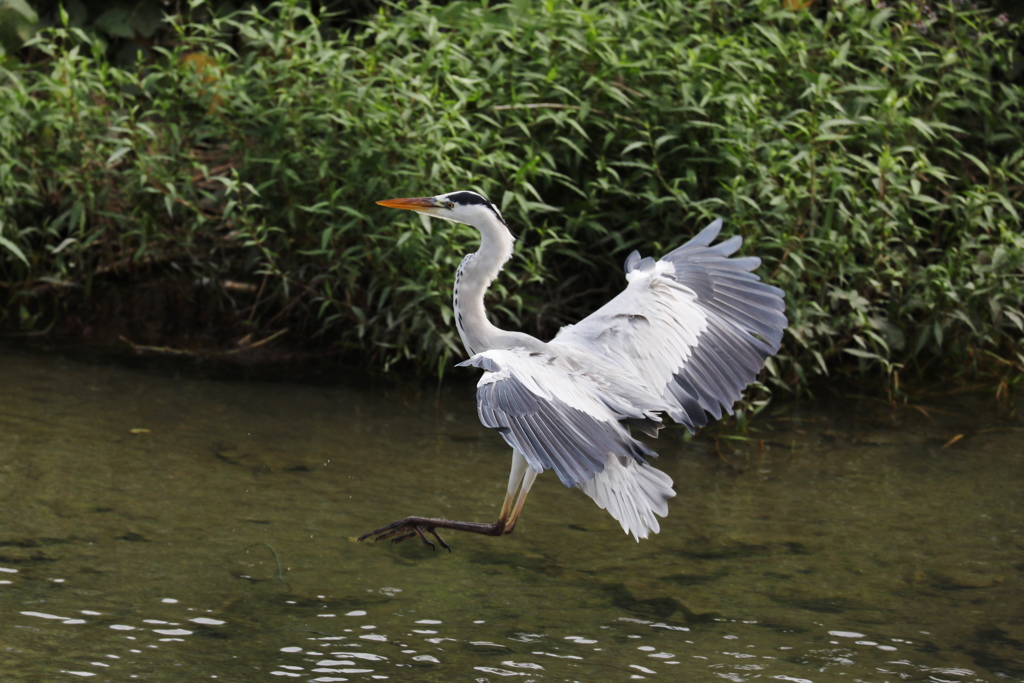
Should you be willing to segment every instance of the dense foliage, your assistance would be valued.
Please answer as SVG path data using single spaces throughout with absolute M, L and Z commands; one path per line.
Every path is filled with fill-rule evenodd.
M 680 243 L 717 215 L 764 260 L 760 275 L 786 291 L 791 327 L 769 377 L 772 384 L 804 388 L 817 376 L 842 372 L 918 372 L 935 361 L 997 370 L 1014 379 L 1024 366 L 1024 237 L 1024 90 L 1010 78 L 1019 27 L 983 12 L 833 1 L 827 12 L 790 11 L 769 0 L 744 4 L 696 0 L 634 3 L 476 2 L 388 7 L 346 35 L 326 37 L 317 17 L 295 1 L 212 19 L 201 2 L 174 20 L 174 41 L 152 48 L 153 59 L 128 69 L 112 66 L 100 40 L 68 25 L 40 33 L 29 47 L 35 57 L 0 74 L 0 324 L 5 330 L 70 330 L 69 320 L 88 321 L 99 304 L 135 311 L 126 301 L 152 282 L 184 293 L 144 305 L 199 309 L 219 342 L 244 337 L 359 353 L 371 364 L 445 368 L 460 351 L 451 322 L 450 285 L 457 262 L 474 244 L 473 230 L 375 207 L 372 200 L 474 188 L 493 198 L 522 237 L 507 274 L 497 281 L 491 306 L 500 324 L 546 335 L 590 311 L 622 286 L 621 261 L 631 249 L 657 253 Z M 134 341 L 164 344 L 167 326 Z

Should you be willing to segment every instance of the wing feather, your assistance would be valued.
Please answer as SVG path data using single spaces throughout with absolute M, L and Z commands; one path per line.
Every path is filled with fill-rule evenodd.
M 639 425 L 643 430 L 654 434 L 661 424 L 657 416 L 645 409 L 642 398 L 633 403 L 612 391 L 608 378 L 609 368 L 600 374 L 582 371 L 554 356 L 515 348 L 484 351 L 461 363 L 486 370 L 478 384 L 478 412 L 483 425 L 497 429 L 510 446 L 523 455 L 536 472 L 552 468 L 566 486 L 577 486 L 620 522 L 625 531 L 639 540 L 660 529 L 656 515 L 667 515 L 667 499 L 675 495 L 670 477 L 648 465 L 645 458 L 657 456 L 650 448 L 632 437 L 628 425 Z
M 536 472 L 552 468 L 566 486 L 575 486 L 602 471 L 609 455 L 640 460 L 656 454 L 632 436 L 623 421 L 635 419 L 657 420 L 634 407 L 627 407 L 601 387 L 601 378 L 581 372 L 575 372 L 557 363 L 556 359 L 518 349 L 495 349 L 478 354 L 460 365 L 471 365 L 488 370 L 479 381 L 477 395 L 479 416 L 485 426 L 497 429 L 511 446 L 522 453 Z
M 752 271 L 761 264 L 758 257 L 729 258 L 741 247 L 742 239 L 737 235 L 713 245 L 723 223 L 717 219 L 685 244 L 656 261 L 634 252 L 626 261 L 627 289 L 582 321 L 562 329 L 550 345 L 567 353 L 597 357 L 633 375 L 664 403 L 659 408 L 692 430 L 707 423 L 707 414 L 720 418 L 723 410 L 731 412 L 744 387 L 754 380 L 768 357 L 778 351 L 787 322 L 782 290 L 762 282 Z

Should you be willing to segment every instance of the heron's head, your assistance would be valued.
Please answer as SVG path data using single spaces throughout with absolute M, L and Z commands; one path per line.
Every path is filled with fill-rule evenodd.
M 470 225 L 479 228 L 492 222 L 496 219 L 503 225 L 506 225 L 497 207 L 482 195 L 471 191 L 457 191 L 432 197 L 406 198 L 391 199 L 378 201 L 377 204 L 392 208 L 412 210 L 432 216 Z

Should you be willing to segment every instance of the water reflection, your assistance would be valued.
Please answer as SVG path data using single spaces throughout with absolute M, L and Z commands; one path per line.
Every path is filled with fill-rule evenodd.
M 269 676 L 314 681 L 586 680 L 861 681 L 983 682 L 1024 680 L 1022 463 L 1020 418 L 981 423 L 992 407 L 963 397 L 927 406 L 939 419 L 859 402 L 810 411 L 786 411 L 760 422 L 749 441 L 683 440 L 677 432 L 665 436 L 660 464 L 680 486 L 661 535 L 637 545 L 587 499 L 544 477 L 538 481 L 517 534 L 501 539 L 452 536 L 455 553 L 432 552 L 418 544 L 358 544 L 355 535 L 404 513 L 492 519 L 503 494 L 508 455 L 501 440 L 473 423 L 472 387 L 457 387 L 439 397 L 354 388 L 200 380 L 0 350 L 6 385 L 0 406 L 0 680 L 267 680 Z

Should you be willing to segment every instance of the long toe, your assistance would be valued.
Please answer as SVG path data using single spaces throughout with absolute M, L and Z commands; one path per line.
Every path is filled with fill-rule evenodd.
M 372 537 L 377 541 L 383 540 L 400 533 L 408 531 L 409 518 L 406 518 L 389 524 L 364 534 L 357 538 L 358 541 L 363 541 Z
M 429 527 L 422 530 L 431 534 L 443 548 L 450 552 L 452 552 L 451 548 L 443 538 L 439 534 L 434 527 Z M 421 538 L 430 545 L 433 550 L 434 545 L 427 540 L 421 531 Z

